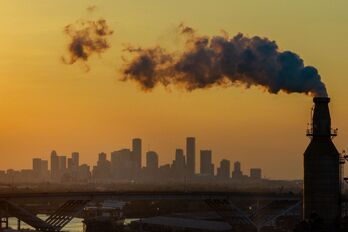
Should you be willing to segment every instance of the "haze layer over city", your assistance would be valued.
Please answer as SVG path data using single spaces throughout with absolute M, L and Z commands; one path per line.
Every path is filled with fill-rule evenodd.
M 145 92 L 131 81 L 122 81 L 123 59 L 131 60 L 130 55 L 123 50 L 130 45 L 143 48 L 159 46 L 175 51 L 183 46 L 184 40 L 176 33 L 178 25 L 183 24 L 195 30 L 196 35 L 209 36 L 219 35 L 232 37 L 242 32 L 246 37 L 260 36 L 276 42 L 281 51 L 289 50 L 299 55 L 306 65 L 314 66 L 318 71 L 329 92 L 334 128 L 339 128 L 339 135 L 335 140 L 338 150 L 346 149 L 348 126 L 344 121 L 348 115 L 345 70 L 347 66 L 347 17 L 346 10 L 348 6 L 346 1 L 247 1 L 154 1 L 61 1 L 2 1 L 0 19 L 2 23 L 0 50 L 0 95 L 2 112 L 0 116 L 0 153 L 2 158 L 0 169 L 30 169 L 32 156 L 48 160 L 52 149 L 68 156 L 72 151 L 79 151 L 81 163 L 94 164 L 100 151 L 108 153 L 130 144 L 131 138 L 142 137 L 144 152 L 151 149 L 159 153 L 159 164 L 171 163 L 175 148 L 183 146 L 184 137 L 193 136 L 197 138 L 197 147 L 214 150 L 213 161 L 217 165 L 222 158 L 241 162 L 246 171 L 255 166 L 262 168 L 266 177 L 276 179 L 302 179 L 302 153 L 309 141 L 304 134 L 310 120 L 311 97 L 305 94 L 280 92 L 276 94 L 270 93 L 261 86 L 231 86 L 226 88 L 219 86 L 189 91 L 171 86 L 167 89 L 161 86 Z M 107 38 L 110 46 L 101 53 L 94 53 L 86 59 L 70 65 L 68 45 L 71 38 L 64 28 L 80 20 L 92 20 L 105 19 L 110 33 Z

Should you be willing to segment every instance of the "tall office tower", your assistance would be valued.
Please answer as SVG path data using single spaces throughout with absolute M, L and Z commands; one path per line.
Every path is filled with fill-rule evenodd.
M 220 167 L 218 168 L 217 175 L 220 178 L 225 179 L 229 179 L 230 177 L 230 161 L 225 159 L 224 159 L 220 161 Z
M 237 160 L 234 164 L 234 169 L 232 173 L 232 178 L 235 179 L 241 179 L 243 176 L 243 174 L 241 170 L 241 163 L 238 161 Z
M 111 165 L 110 161 L 107 160 L 107 154 L 103 152 L 102 152 L 98 154 L 98 159 L 97 164 L 98 165 L 94 166 L 93 173 L 93 177 L 98 180 L 103 182 L 108 180 L 108 179 L 111 175 Z
M 158 169 L 158 154 L 154 151 L 148 151 L 146 154 L 146 169 L 154 171 Z
M 57 181 L 59 178 L 59 164 L 57 152 L 53 150 L 51 153 L 51 180 L 53 181 Z
M 184 172 L 186 170 L 184 170 L 186 166 L 185 158 L 183 149 L 176 149 L 175 158 L 176 165 L 178 166 L 179 170 Z
M 114 151 L 111 154 L 111 173 L 114 178 L 119 179 L 128 179 L 132 178 L 134 173 L 133 156 L 133 152 L 129 149 L 120 149 L 122 150 Z
M 187 161 L 186 162 L 187 170 L 189 175 L 194 175 L 195 173 L 195 138 L 193 137 L 189 137 L 187 138 L 186 139 L 186 157 Z
M 71 156 L 72 162 L 72 168 L 75 170 L 77 170 L 79 166 L 79 152 L 73 152 Z
M 173 161 L 172 168 L 175 171 L 175 175 L 178 176 L 185 176 L 186 172 L 186 163 L 183 149 L 176 149 L 175 156 L 175 160 Z
M 67 168 L 69 172 L 72 172 L 73 168 L 73 162 L 72 158 L 68 158 L 67 161 Z
M 132 141 L 132 154 L 133 158 L 134 166 L 137 171 L 141 171 L 140 170 L 142 166 L 142 142 L 140 138 L 134 138 Z
M 61 176 L 66 172 L 67 166 L 67 157 L 65 156 L 58 156 L 59 164 L 59 168 L 60 176 Z
M 251 168 L 250 171 L 250 178 L 256 180 L 260 180 L 262 177 L 262 170 L 259 168 Z
M 41 170 L 42 176 L 44 180 L 48 180 L 48 176 L 49 172 L 48 167 L 48 160 L 41 160 Z
M 32 161 L 32 166 L 33 174 L 34 174 L 36 178 L 41 178 L 42 176 L 42 160 L 39 158 L 33 158 Z
M 201 162 L 200 163 L 200 174 L 203 175 L 209 175 L 213 176 L 214 174 L 214 167 L 212 163 L 212 151 L 210 150 L 201 150 L 200 153 Z
M 80 181 L 87 182 L 90 180 L 91 174 L 90 170 L 90 166 L 89 166 L 85 164 L 81 164 L 83 165 L 79 166 L 77 175 L 77 179 Z
M 120 170 L 122 169 L 121 162 L 121 156 L 119 151 L 114 151 L 112 152 L 111 153 L 111 174 L 113 178 L 118 178 L 120 175 Z

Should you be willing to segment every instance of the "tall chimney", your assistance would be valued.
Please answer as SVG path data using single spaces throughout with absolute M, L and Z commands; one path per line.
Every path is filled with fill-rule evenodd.
M 330 98 L 316 97 L 312 100 L 315 104 L 314 108 L 312 126 L 313 124 L 313 136 L 320 136 L 331 137 L 331 121 L 329 109 L 328 104 L 330 102 Z
M 304 211 L 303 215 L 305 220 L 309 220 L 314 217 L 319 217 L 327 231 L 335 231 L 335 229 L 339 223 L 340 215 L 340 162 L 339 164 L 340 155 L 332 141 L 332 137 L 337 134 L 331 132 L 331 121 L 328 103 L 330 102 L 330 98 L 324 97 L 314 97 L 313 102 L 315 103 L 312 121 L 312 127 L 308 130 L 307 134 L 311 139 L 310 143 L 307 148 L 304 154 L 304 186 L 303 207 Z

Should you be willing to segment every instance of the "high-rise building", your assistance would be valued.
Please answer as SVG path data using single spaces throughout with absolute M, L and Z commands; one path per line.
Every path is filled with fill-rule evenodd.
M 93 169 L 93 176 L 95 179 L 96 180 L 103 182 L 108 181 L 108 180 L 111 176 L 111 164 L 109 160 L 107 160 L 107 154 L 103 152 L 102 152 L 98 154 L 98 159 L 97 164 Z
M 220 161 L 220 166 L 217 170 L 217 176 L 220 178 L 225 179 L 229 179 L 230 177 L 230 161 L 225 159 L 224 159 Z
M 262 170 L 259 168 L 251 168 L 250 171 L 250 177 L 251 179 L 260 180 L 262 177 Z
M 189 175 L 194 175 L 195 173 L 195 164 L 196 166 L 195 157 L 195 138 L 193 137 L 190 137 L 186 138 L 186 161 L 187 171 Z
M 44 178 L 43 179 L 47 180 L 48 178 L 48 172 L 49 174 L 48 165 L 48 160 L 41 160 L 41 171 L 43 175 Z
M 212 163 L 212 151 L 210 150 L 201 150 L 200 153 L 201 162 L 200 163 L 200 174 L 203 175 L 209 175 L 213 176 L 214 174 L 214 167 Z
M 173 160 L 172 169 L 174 171 L 173 173 L 175 177 L 182 177 L 186 176 L 186 163 L 183 149 L 176 149 L 175 155 L 175 159 Z
M 158 168 L 158 154 L 154 151 L 148 151 L 146 154 L 146 168 L 147 170 L 156 171 Z
M 41 178 L 42 174 L 43 174 L 42 171 L 42 160 L 39 158 L 33 158 L 32 161 L 32 167 L 33 173 L 36 178 Z
M 67 166 L 67 157 L 65 156 L 58 156 L 59 166 L 59 171 L 61 176 L 66 172 Z
M 72 162 L 72 168 L 73 170 L 77 170 L 79 166 L 79 152 L 73 152 L 71 156 Z
M 237 160 L 234 164 L 234 169 L 232 173 L 232 178 L 235 179 L 241 179 L 243 176 L 243 174 L 241 170 L 241 163 L 238 161 Z
M 79 181 L 88 182 L 91 176 L 90 169 L 90 167 L 88 165 L 84 164 L 80 166 L 79 166 L 77 174 L 77 180 Z
M 132 178 L 134 175 L 133 154 L 131 150 L 129 149 L 122 149 L 117 151 L 113 151 L 111 154 L 111 171 L 113 178 L 114 178 L 121 179 L 119 178 L 125 179 Z
M 72 172 L 73 168 L 73 162 L 72 158 L 68 158 L 67 161 L 67 170 L 70 172 Z
M 142 166 L 142 142 L 140 138 L 134 138 L 132 141 L 132 151 L 134 166 L 137 171 L 141 171 L 140 170 Z
M 53 150 L 51 153 L 51 177 L 52 181 L 58 181 L 59 179 L 59 164 L 57 152 Z

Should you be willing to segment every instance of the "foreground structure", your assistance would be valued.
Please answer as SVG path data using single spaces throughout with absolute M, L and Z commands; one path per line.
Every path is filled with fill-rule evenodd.
M 311 140 L 304 154 L 304 195 L 303 199 L 304 219 L 308 221 L 314 217 L 318 217 L 323 221 L 324 227 L 330 228 L 330 230 L 338 226 L 341 215 L 340 202 L 341 191 L 340 188 L 341 183 L 340 172 L 340 155 L 332 141 L 332 137 L 336 136 L 336 131 L 331 131 L 331 121 L 328 103 L 330 102 L 330 98 L 322 97 L 315 97 L 313 100 L 315 104 L 312 117 L 312 124 L 307 133 Z

